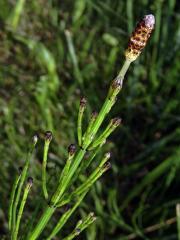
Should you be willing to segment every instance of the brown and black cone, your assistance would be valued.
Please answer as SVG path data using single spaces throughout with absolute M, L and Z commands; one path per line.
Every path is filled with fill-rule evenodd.
M 153 28 L 154 30 L 155 21 L 155 17 L 151 14 L 147 15 L 145 15 L 143 19 L 138 23 L 129 40 L 128 47 L 125 52 L 126 59 L 132 62 L 133 61 L 139 56 L 142 51 L 142 50 L 146 45 L 148 40 L 151 35 Z

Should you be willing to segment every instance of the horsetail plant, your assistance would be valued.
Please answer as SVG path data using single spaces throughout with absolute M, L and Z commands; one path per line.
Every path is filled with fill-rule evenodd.
M 43 157 L 42 172 L 42 189 L 45 200 L 48 203 L 45 208 L 40 218 L 30 233 L 25 239 L 28 240 L 34 240 L 38 239 L 56 210 L 56 209 L 68 204 L 71 207 L 61 215 L 56 225 L 45 239 L 50 240 L 59 233 L 65 224 L 80 204 L 93 185 L 111 166 L 109 161 L 110 153 L 106 153 L 94 171 L 90 174 L 88 178 L 84 177 L 82 182 L 77 188 L 70 192 L 70 188 L 77 179 L 83 175 L 84 170 L 86 170 L 92 162 L 97 154 L 105 143 L 110 134 L 121 124 L 121 119 L 116 117 L 117 118 L 112 119 L 105 129 L 97 135 L 105 118 L 117 100 L 117 96 L 122 88 L 124 77 L 131 63 L 136 60 L 145 46 L 150 35 L 154 27 L 155 21 L 154 16 L 150 14 L 145 16 L 138 24 L 129 41 L 128 47 L 125 52 L 125 61 L 118 75 L 111 83 L 107 96 L 99 113 L 93 112 L 86 130 L 83 135 L 83 118 L 87 103 L 87 100 L 83 97 L 80 101 L 77 125 L 77 132 L 78 144 L 77 151 L 74 144 L 71 144 L 68 148 L 68 156 L 64 167 L 59 177 L 56 187 L 51 197 L 49 196 L 48 191 L 46 168 L 49 145 L 52 139 L 52 134 L 48 131 L 45 135 L 44 153 Z M 29 190 L 29 186 L 26 186 L 19 206 L 19 203 L 21 192 L 27 173 L 32 152 L 37 141 L 35 141 L 29 153 L 24 167 L 21 174 L 15 178 L 15 182 L 13 186 L 9 211 L 9 227 L 11 234 L 11 239 L 16 240 L 18 235 L 19 225 L 27 195 Z M 84 220 L 80 220 L 72 233 L 63 240 L 69 240 L 75 237 L 92 223 L 95 219 L 94 215 L 90 213 Z M 90 151 L 89 158 L 83 161 L 87 151 Z M 18 205 L 19 207 L 18 214 L 17 211 Z

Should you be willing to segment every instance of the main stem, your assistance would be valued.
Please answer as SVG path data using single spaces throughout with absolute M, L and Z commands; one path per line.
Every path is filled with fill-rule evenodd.
M 91 138 L 86 139 L 82 150 L 81 148 L 76 155 L 75 159 L 64 184 L 60 189 L 60 185 L 58 186 L 56 191 L 52 197 L 50 206 L 46 207 L 41 217 L 34 230 L 31 234 L 28 240 L 36 240 L 43 230 L 53 214 L 56 208 L 56 203 L 60 200 L 64 193 L 67 188 L 68 184 L 69 184 L 71 179 L 76 171 L 82 160 L 86 152 L 87 147 L 90 145 L 93 140 L 93 137 Z M 105 117 L 110 110 L 114 103 L 114 100 L 119 92 L 118 90 L 117 93 L 113 95 L 113 98 L 111 98 L 107 97 L 92 128 L 92 135 L 95 136 Z M 124 64 L 117 77 L 118 78 L 123 82 L 124 77 L 128 69 L 131 62 L 127 60 L 126 60 Z
M 43 213 L 43 214 L 40 219 L 34 230 L 30 236 L 29 236 L 28 240 L 33 240 L 37 239 L 37 238 L 41 233 L 45 227 L 49 220 L 53 214 L 55 210 L 55 208 L 49 206 L 47 207 L 46 207 Z

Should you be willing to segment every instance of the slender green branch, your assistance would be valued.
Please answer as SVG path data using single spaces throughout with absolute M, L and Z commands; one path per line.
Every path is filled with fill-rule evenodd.
M 74 191 L 74 195 L 80 195 L 80 194 L 88 189 L 90 189 L 91 186 L 101 177 L 104 172 L 108 170 L 111 166 L 111 165 L 108 161 L 105 165 L 104 163 L 104 167 L 103 165 L 96 173 L 96 170 L 93 174 L 93 176 L 89 176 L 91 177 L 84 183 L 86 184 L 83 184 Z
M 86 107 L 86 103 L 87 103 L 86 99 L 83 97 L 82 99 L 81 97 L 80 103 L 78 115 L 77 129 L 78 141 L 79 146 L 83 145 L 82 144 L 82 122 L 84 111 Z
M 18 233 L 21 219 L 23 212 L 24 208 L 27 198 L 29 191 L 33 183 L 33 179 L 29 177 L 28 180 L 28 181 L 24 190 L 24 193 L 21 201 L 20 206 L 17 217 L 17 221 L 15 229 L 13 233 L 13 237 L 12 238 L 13 240 L 17 240 Z
M 39 197 L 38 195 L 37 199 L 33 199 L 35 208 L 32 214 L 30 219 L 27 222 L 25 227 L 26 229 L 23 234 L 22 236 L 22 240 L 24 240 L 28 239 L 29 236 L 32 231 L 33 227 L 34 224 L 36 220 L 40 209 L 41 209 L 42 205 L 42 201 L 39 201 Z
M 120 125 L 121 121 L 121 119 L 119 118 L 115 118 L 113 119 L 112 119 L 104 131 L 92 144 L 88 149 L 91 150 L 95 148 L 107 139 L 112 132 Z
M 18 184 L 20 180 L 21 176 L 21 172 L 17 175 L 16 175 L 12 190 L 10 198 L 10 204 L 8 213 L 9 219 L 8 224 L 10 232 L 12 228 L 12 227 L 15 223 L 14 224 L 12 220 L 14 219 L 12 217 L 13 213 L 13 207 L 15 196 L 16 190 L 18 186 Z
M 70 217 L 72 214 L 80 204 L 86 195 L 87 193 L 87 191 L 85 192 L 80 196 L 78 197 L 77 201 L 72 208 L 71 208 L 64 213 L 59 220 L 57 224 L 50 235 L 47 239 L 47 240 L 51 240 L 62 228 L 67 221 Z
M 95 151 L 92 152 L 86 161 L 82 161 L 82 162 L 76 171 L 76 175 L 75 173 L 73 177 L 71 180 L 70 184 L 71 184 L 77 180 L 77 178 L 80 178 L 78 177 L 83 175 L 80 175 L 91 163 L 97 154 L 100 150 L 101 148 L 105 143 L 105 141 L 101 143 L 95 150 Z
M 87 169 L 87 168 L 91 163 L 95 157 L 99 152 L 101 148 L 106 142 L 107 141 L 102 141 L 102 143 L 95 149 L 96 150 L 92 152 L 86 161 L 83 161 L 78 168 L 75 175 L 74 176 L 71 182 L 72 183 L 74 182 L 85 169 Z
M 76 150 L 76 146 L 74 144 L 70 144 L 68 148 L 68 158 L 65 165 L 63 170 L 60 176 L 59 183 L 61 183 L 62 186 L 63 184 L 65 179 L 69 171 L 72 161 L 72 160 L 74 157 L 75 152 Z
M 99 165 L 92 173 L 83 184 L 78 187 L 74 192 L 74 196 L 77 195 L 81 194 L 82 192 L 91 187 L 96 180 L 106 171 L 109 169 L 110 165 L 105 163 L 109 160 L 110 156 L 110 153 L 106 153 L 104 157 L 101 161 Z
M 71 234 L 64 238 L 62 239 L 65 240 L 71 240 L 77 236 L 90 225 L 96 220 L 96 216 L 95 218 L 94 213 L 90 213 L 84 220 L 80 220 L 77 224 L 74 230 Z
M 106 143 L 106 141 L 102 141 L 98 146 L 90 155 L 87 160 L 82 162 L 82 166 L 80 166 L 78 170 L 78 174 L 77 178 L 79 175 L 79 174 L 89 167 L 89 166 L 92 162 L 93 160 L 99 152 L 104 144 Z
M 53 214 L 55 212 L 56 208 L 49 206 L 47 207 L 46 207 L 40 219 L 39 220 L 38 224 L 36 226 L 33 230 L 28 238 L 28 240 L 34 240 L 38 238 L 38 237 L 41 233 L 45 227 L 49 220 Z
M 76 150 L 76 148 L 74 144 L 71 144 L 68 148 L 68 158 L 65 165 L 63 170 L 60 176 L 59 183 L 59 188 L 58 186 L 59 191 L 56 191 L 56 192 L 53 197 L 53 199 L 57 199 L 60 193 L 58 193 L 62 190 L 60 189 L 63 188 L 64 183 L 69 172 L 69 171 L 71 164 L 73 158 Z M 54 205 L 55 203 L 52 199 L 52 204 Z
M 101 161 L 99 165 L 91 174 L 83 184 L 82 184 L 69 195 L 68 193 L 68 197 L 63 197 L 66 199 L 61 199 L 63 200 L 57 203 L 57 207 L 60 207 L 70 202 L 73 198 L 77 198 L 79 195 L 83 194 L 83 192 L 87 191 L 97 180 L 97 179 L 101 177 L 103 173 L 109 169 L 110 165 L 106 163 L 110 157 L 110 153 L 106 153 L 104 157 Z
M 43 157 L 42 172 L 42 187 L 44 196 L 47 201 L 48 198 L 47 184 L 46 171 L 47 161 L 49 146 L 52 139 L 52 133 L 49 131 L 48 130 L 45 134 L 45 138 L 44 149 Z
M 56 205 L 58 201 L 59 202 L 65 191 L 75 171 L 79 165 L 84 156 L 86 152 L 85 150 L 81 149 L 76 156 L 74 160 L 70 169 L 69 170 L 68 176 L 65 178 L 62 186 L 60 183 L 56 191 L 51 200 L 51 204 L 54 205 Z
M 97 117 L 98 113 L 95 111 L 93 112 L 92 112 L 90 121 L 88 125 L 88 127 L 84 135 L 82 140 L 83 140 L 84 143 L 84 140 L 90 137 L 91 137 L 91 133 L 92 127 Z
M 25 181 L 27 174 L 27 173 L 29 166 L 30 160 L 32 156 L 32 154 L 38 139 L 36 135 L 33 137 L 33 141 L 30 146 L 29 149 L 26 160 L 25 166 L 23 168 L 20 180 L 19 179 L 19 184 L 17 190 L 17 192 L 13 208 L 12 215 L 13 220 L 12 220 L 13 222 L 12 231 L 13 233 L 16 225 L 16 216 L 17 208 L 19 201 L 23 185 Z

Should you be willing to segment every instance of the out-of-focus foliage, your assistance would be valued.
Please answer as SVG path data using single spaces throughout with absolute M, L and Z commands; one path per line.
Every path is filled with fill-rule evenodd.
M 178 11 L 178 1 L 172 0 L 158 0 L 154 1 L 140 0 L 135 1 L 101 0 L 69 0 L 65 1 L 51 0 L 47 1 L 39 0 L 25 1 L 17 12 L 17 4 L 24 1 L 6 0 L 0 0 L 0 135 L 0 235 L 2 240 L 7 231 L 7 210 L 10 191 L 15 171 L 23 164 L 28 142 L 33 133 L 37 131 L 41 133 L 46 130 L 52 130 L 54 137 L 48 162 L 48 171 L 55 179 L 65 162 L 64 156 L 68 145 L 76 140 L 76 122 L 79 97 L 85 94 L 89 99 L 88 117 L 93 109 L 98 111 L 104 99 L 109 83 L 118 71 L 124 59 L 124 50 L 127 45 L 128 37 L 139 18 L 148 13 L 153 13 L 156 18 L 156 26 L 153 35 L 138 61 L 131 66 L 118 101 L 113 110 L 112 116 L 121 116 L 123 120 L 123 126 L 113 135 L 106 148 L 111 149 L 112 153 L 112 170 L 98 182 L 79 209 L 74 219 L 79 215 L 83 216 L 86 210 L 92 210 L 99 216 L 96 224 L 89 228 L 81 238 L 89 240 L 120 239 L 153 239 L 164 240 L 177 239 L 176 218 L 175 206 L 180 200 L 179 186 L 180 182 L 180 153 L 179 149 L 180 137 L 180 83 L 178 74 L 180 70 L 179 56 L 180 36 L 180 17 Z M 42 148 L 40 143 L 36 155 L 31 165 L 31 174 L 34 178 L 35 182 L 24 217 L 24 228 L 27 227 L 29 216 L 38 211 L 40 194 L 39 196 L 40 173 L 42 157 Z M 64 235 L 73 229 L 74 223 L 73 218 L 64 229 Z M 47 230 L 57 221 L 59 212 L 49 224 Z

